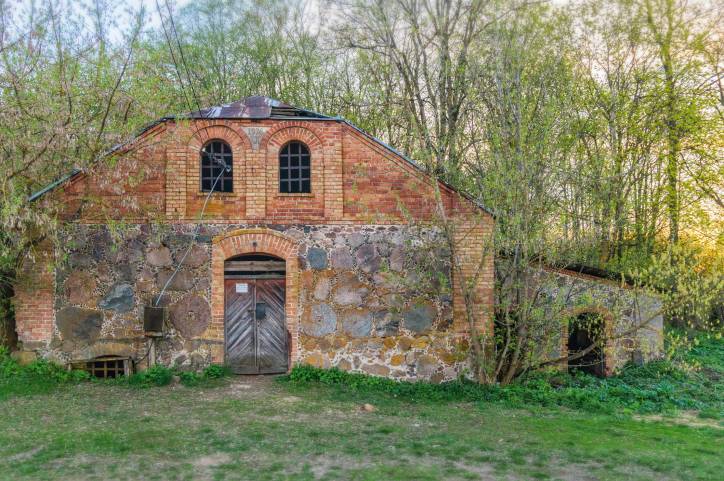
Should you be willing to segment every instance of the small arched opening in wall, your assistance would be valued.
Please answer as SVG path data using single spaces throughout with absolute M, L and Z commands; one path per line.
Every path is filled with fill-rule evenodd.
M 288 371 L 290 362 L 289 350 L 290 340 L 290 333 L 286 325 L 285 305 L 286 299 L 286 263 L 284 259 L 264 253 L 242 254 L 228 259 L 224 262 L 225 358 L 226 363 L 236 374 L 261 374 L 284 373 Z
M 582 308 L 573 310 L 568 313 L 569 322 L 564 325 L 562 334 L 563 354 L 570 357 L 574 355 L 575 359 L 569 359 L 566 363 L 566 367 L 569 372 L 579 371 L 600 377 L 605 377 L 613 374 L 613 319 L 610 313 L 602 308 Z

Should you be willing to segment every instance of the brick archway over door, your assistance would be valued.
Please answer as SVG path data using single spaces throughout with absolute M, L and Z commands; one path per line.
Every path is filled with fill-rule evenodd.
M 212 317 L 210 329 L 216 339 L 224 340 L 224 262 L 229 258 L 245 254 L 252 254 L 256 253 L 272 255 L 285 260 L 286 296 L 285 306 L 286 324 L 291 336 L 290 355 L 290 369 L 298 359 L 299 327 L 299 244 L 288 237 L 273 230 L 264 228 L 235 230 L 216 237 L 212 240 L 212 255 L 211 266 L 212 272 L 211 295 L 211 311 Z M 213 359 L 213 362 L 222 362 L 224 359 Z

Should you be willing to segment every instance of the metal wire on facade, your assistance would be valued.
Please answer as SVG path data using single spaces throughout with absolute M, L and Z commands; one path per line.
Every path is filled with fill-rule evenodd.
M 216 185 L 224 173 L 230 171 L 231 167 L 218 157 L 214 157 L 214 161 L 221 165 L 222 169 L 216 178 L 211 188 L 206 197 L 203 205 L 191 240 L 187 249 L 172 274 L 168 279 L 159 294 L 153 307 L 157 307 L 163 295 L 183 264 L 191 249 L 195 243 L 199 233 L 203 216 L 211 196 L 215 191 Z

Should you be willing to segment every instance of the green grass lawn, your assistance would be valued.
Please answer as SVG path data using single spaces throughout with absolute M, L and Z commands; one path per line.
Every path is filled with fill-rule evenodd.
M 447 384 L 403 383 L 338 371 L 298 367 L 287 377 L 224 377 L 224 369 L 213 365 L 200 374 L 181 373 L 182 385 L 166 386 L 174 372 L 159 366 L 119 382 L 89 382 L 83 372 L 70 372 L 41 360 L 23 368 L 0 351 L 0 481 L 16 479 L 63 480 L 101 479 L 396 480 L 526 480 L 530 479 L 593 480 L 720 480 L 724 471 L 724 400 L 724 341 L 705 337 L 685 358 L 700 368 L 691 372 L 666 361 L 626 369 L 620 375 L 606 380 L 557 373 L 537 374 L 506 387 L 484 386 L 461 382 Z M 371 413 L 360 408 L 367 402 L 375 406 Z
M 230 378 L 205 387 L 166 386 L 143 389 L 105 383 L 62 384 L 46 392 L 8 396 L 0 401 L 0 479 L 174 479 L 325 480 L 550 479 L 576 480 L 667 479 L 696 480 L 720 479 L 724 466 L 722 447 L 724 433 L 716 420 L 703 420 L 695 426 L 674 424 L 672 419 L 639 421 L 631 417 L 573 411 L 561 407 L 511 408 L 497 403 L 412 402 L 384 394 L 360 393 L 331 386 L 274 382 L 268 378 Z M 366 402 L 374 403 L 375 412 L 364 412 L 359 407 Z

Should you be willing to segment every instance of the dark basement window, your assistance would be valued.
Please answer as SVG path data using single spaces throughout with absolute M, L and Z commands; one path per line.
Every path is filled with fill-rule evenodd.
M 279 193 L 311 193 L 311 156 L 308 148 L 304 143 L 297 141 L 292 141 L 287 144 L 280 150 L 279 159 Z
M 94 377 L 99 378 L 115 378 L 131 374 L 131 363 L 130 358 L 113 356 L 102 356 L 87 361 L 73 362 L 71 368 L 76 369 L 84 370 Z
M 201 151 L 200 175 L 202 192 L 207 192 L 211 191 L 217 177 L 222 174 L 215 186 L 214 192 L 233 192 L 233 158 L 231 148 L 228 143 L 220 140 L 212 140 L 205 145 Z M 227 172 L 225 168 L 224 164 L 230 168 Z

